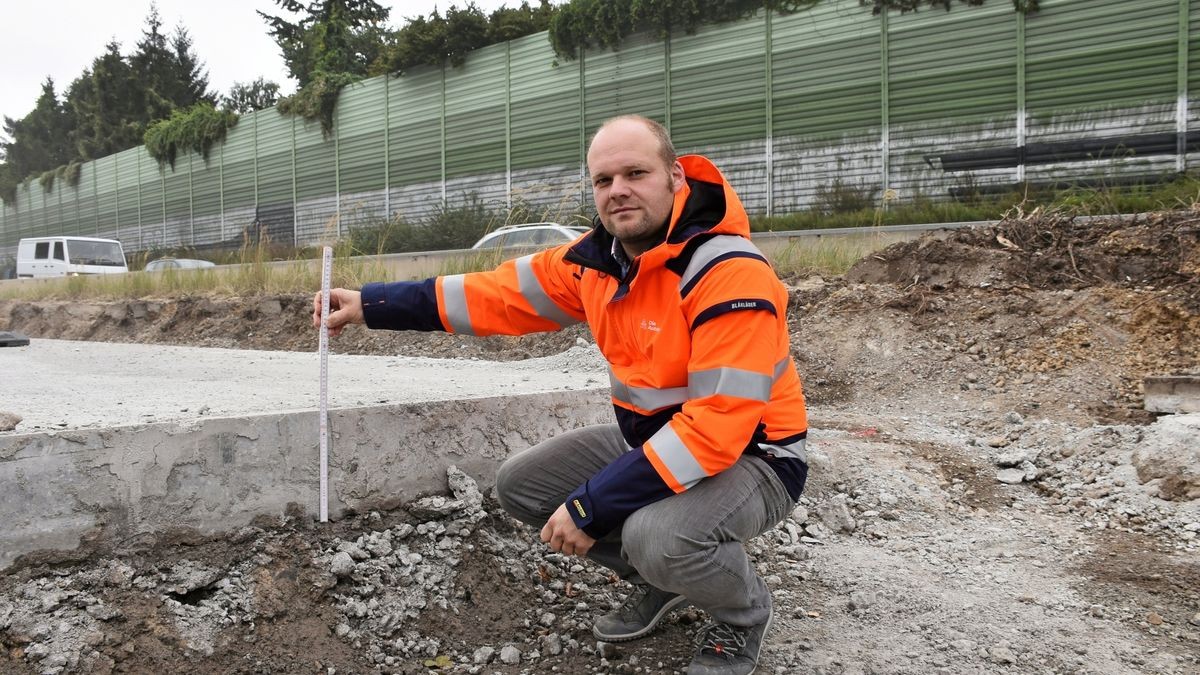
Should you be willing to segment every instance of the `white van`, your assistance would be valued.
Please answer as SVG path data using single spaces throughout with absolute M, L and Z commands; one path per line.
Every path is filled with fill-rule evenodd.
M 129 272 L 122 247 L 119 241 L 106 239 L 68 236 L 23 238 L 18 243 L 17 278 L 52 277 L 74 275 L 117 273 Z

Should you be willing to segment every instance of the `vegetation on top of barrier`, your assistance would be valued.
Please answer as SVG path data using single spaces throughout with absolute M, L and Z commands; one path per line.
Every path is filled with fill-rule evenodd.
M 569 60 L 576 58 L 581 50 L 592 46 L 616 49 L 625 38 L 634 33 L 649 30 L 664 39 L 676 30 L 691 34 L 703 23 L 722 23 L 750 17 L 763 8 L 782 13 L 790 13 L 811 7 L 821 0 L 688 0 L 684 2 L 673 0 L 572 0 L 560 6 L 550 25 L 549 38 L 555 53 L 561 58 Z
M 728 22 L 747 18 L 764 9 L 780 14 L 789 14 L 813 7 L 823 0 L 682 0 L 571 0 L 559 7 L 550 24 L 549 31 L 550 42 L 558 57 L 568 60 L 575 59 L 581 50 L 590 47 L 617 49 L 626 37 L 636 32 L 653 31 L 663 40 L 675 31 L 693 35 L 700 25 Z M 871 7 L 874 15 L 889 10 L 904 12 L 915 11 L 924 6 L 949 10 L 955 0 L 859 0 L 859 5 Z M 1039 0 L 1012 0 L 1014 9 L 1021 12 L 1037 11 Z M 957 2 L 972 6 L 982 5 L 986 0 L 957 0 Z
M 315 74 L 310 82 L 291 96 L 279 98 L 276 109 L 282 114 L 297 115 L 307 120 L 320 122 L 323 134 L 327 136 L 333 132 L 335 110 L 340 92 L 345 86 L 361 80 L 361 76 L 350 73 L 329 73 L 321 71 Z
M 942 9 L 949 11 L 955 0 L 859 0 L 860 5 L 872 6 L 873 14 L 881 14 L 885 9 L 903 12 L 916 11 L 922 6 Z M 1040 0 L 1011 0 L 1015 11 L 1025 13 L 1038 12 Z M 979 6 L 984 4 L 985 0 L 957 0 L 957 2 L 971 6 Z
M 169 118 L 154 123 L 145 131 L 144 142 L 148 153 L 162 166 L 168 165 L 173 169 L 179 152 L 194 151 L 207 160 L 211 147 L 224 139 L 229 128 L 235 126 L 239 118 L 237 114 L 229 110 L 218 110 L 210 103 L 202 102 L 185 109 L 174 111 Z
M 80 161 L 73 161 L 68 163 L 47 171 L 41 173 L 38 178 L 39 183 L 45 192 L 51 191 L 56 180 L 62 180 L 68 187 L 74 187 L 78 185 L 81 174 L 82 164 Z

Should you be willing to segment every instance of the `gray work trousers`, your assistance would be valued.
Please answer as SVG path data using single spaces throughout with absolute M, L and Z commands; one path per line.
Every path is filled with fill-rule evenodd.
M 766 622 L 771 606 L 771 595 L 742 544 L 778 524 L 795 506 L 776 473 L 760 458 L 744 454 L 734 465 L 684 491 L 644 507 L 629 516 L 621 527 L 597 541 L 587 556 L 634 583 L 647 582 L 663 590 L 681 594 L 718 621 L 744 626 Z M 617 424 L 588 427 L 564 433 L 510 457 L 499 469 L 496 486 L 501 506 L 516 519 L 540 529 L 571 492 L 628 449 Z

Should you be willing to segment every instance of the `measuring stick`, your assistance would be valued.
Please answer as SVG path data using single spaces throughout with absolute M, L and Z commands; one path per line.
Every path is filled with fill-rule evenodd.
M 327 323 L 330 307 L 330 294 L 332 259 L 332 248 L 326 245 L 323 250 L 321 294 L 322 292 L 321 319 L 319 335 L 319 434 L 320 476 L 319 499 L 319 520 L 323 523 L 328 522 L 328 349 L 329 329 Z

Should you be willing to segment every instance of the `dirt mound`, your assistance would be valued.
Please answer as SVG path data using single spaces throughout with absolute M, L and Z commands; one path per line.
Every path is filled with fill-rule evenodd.
M 861 259 L 842 279 L 792 282 L 797 355 L 819 401 L 821 382 L 837 383 L 834 403 L 854 399 L 899 400 L 941 391 L 939 398 L 975 399 L 983 407 L 1101 421 L 1149 423 L 1154 417 L 1142 410 L 1142 379 L 1149 375 L 1200 371 L 1200 213 L 1180 211 L 1123 219 L 1083 219 L 1037 212 L 987 228 L 954 231 L 892 246 Z
M 1200 213 L 1189 211 L 1163 212 L 1129 218 L 1085 219 L 1062 213 L 1036 211 L 1025 216 L 1005 220 L 993 227 L 957 230 L 943 239 L 931 234 L 913 242 L 902 243 L 864 258 L 845 275 L 851 283 L 884 283 L 925 286 L 935 290 L 969 287 L 993 287 L 1055 290 L 1113 286 L 1126 289 L 1152 289 L 1195 312 L 1200 309 Z

